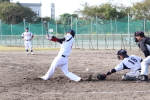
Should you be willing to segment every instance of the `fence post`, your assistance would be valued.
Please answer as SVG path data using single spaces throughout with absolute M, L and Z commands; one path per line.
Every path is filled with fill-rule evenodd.
M 1 38 L 0 36 L 1 42 L 2 45 L 2 29 L 1 18 L 0 21 L 0 34 Z
M 77 33 L 77 17 L 76 19 L 76 35 Z M 75 49 L 76 47 L 76 43 L 75 44 Z M 78 41 L 74 41 L 76 42 Z
M 10 44 L 11 46 L 11 42 L 12 30 L 12 25 L 11 23 L 11 28 L 10 39 Z
M 43 20 L 41 18 L 41 27 L 42 39 L 43 44 L 42 42 L 43 45 L 43 49 L 44 47 L 44 39 L 43 35 L 44 37 L 43 30 Z
M 144 17 L 144 26 L 143 24 L 144 28 L 144 34 L 145 32 L 145 28 L 146 24 L 145 21 L 146 21 Z
M 57 36 L 57 16 L 55 21 L 56 25 L 56 38 Z M 55 41 L 55 49 L 57 47 L 57 43 Z
M 97 26 L 98 25 L 97 22 L 97 14 L 96 16 L 96 29 L 97 41 L 97 51 L 98 49 L 98 37 Z
M 130 27 L 130 23 L 129 16 L 129 12 L 128 14 L 128 31 L 129 39 L 130 51 L 131 49 L 131 40 Z
M 23 18 L 24 26 L 24 30 L 25 28 L 25 18 Z
M 71 17 L 71 30 L 72 28 L 72 15 Z

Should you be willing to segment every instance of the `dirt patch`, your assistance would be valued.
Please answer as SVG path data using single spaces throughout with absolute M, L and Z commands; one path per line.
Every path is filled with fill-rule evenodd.
M 26 52 L 0 52 L 0 96 L 2 100 L 59 100 L 114 100 L 149 100 L 150 90 L 150 83 L 144 82 L 138 83 L 134 81 L 121 81 L 121 76 L 129 71 L 125 70 L 113 74 L 106 78 L 106 80 L 102 81 L 97 80 L 96 75 L 98 73 L 104 73 L 115 67 L 120 61 L 116 58 L 116 50 L 73 50 L 69 58 L 69 70 L 86 80 L 89 74 L 93 73 L 92 81 L 88 81 L 76 82 L 69 80 L 62 72 L 60 68 L 57 69 L 54 74 L 49 80 L 45 81 L 41 80 L 37 80 L 37 76 L 43 76 L 48 70 L 51 63 L 59 51 L 34 51 L 35 55 L 26 55 Z M 136 55 L 140 57 L 144 58 L 143 53 L 138 50 L 130 51 L 129 49 L 128 54 L 131 55 Z M 89 72 L 85 72 L 88 67 L 90 70 Z

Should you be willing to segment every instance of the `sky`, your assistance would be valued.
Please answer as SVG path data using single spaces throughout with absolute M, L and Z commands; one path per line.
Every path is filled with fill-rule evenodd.
M 84 7 L 80 6 L 86 2 L 91 6 L 94 5 L 99 5 L 110 2 L 113 4 L 114 4 L 118 5 L 123 4 L 127 6 L 131 6 L 133 3 L 142 1 L 144 0 L 9 0 L 12 2 L 17 2 L 19 1 L 21 3 L 42 3 L 41 12 L 42 10 L 42 17 L 50 17 L 51 12 L 50 11 L 50 5 L 51 3 L 55 3 L 55 16 L 56 18 L 65 13 L 73 14 L 74 11 L 78 9 L 82 9 Z

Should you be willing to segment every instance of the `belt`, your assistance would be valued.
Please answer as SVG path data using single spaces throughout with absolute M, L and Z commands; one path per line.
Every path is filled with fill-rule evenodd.
M 31 40 L 27 40 L 25 41 L 29 41 Z
M 62 55 L 62 57 L 67 57 L 64 55 Z
M 140 71 L 138 72 L 141 72 L 141 68 L 136 70 Z

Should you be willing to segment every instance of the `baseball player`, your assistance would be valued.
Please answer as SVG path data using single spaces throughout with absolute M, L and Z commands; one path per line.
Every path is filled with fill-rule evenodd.
M 71 54 L 72 46 L 74 41 L 75 31 L 71 29 L 65 34 L 67 35 L 63 38 L 58 38 L 56 37 L 51 34 L 47 35 L 47 39 L 51 41 L 58 42 L 61 44 L 61 48 L 57 56 L 53 61 L 49 69 L 46 74 L 42 77 L 39 77 L 44 80 L 48 80 L 53 74 L 56 68 L 60 67 L 63 73 L 70 79 L 74 81 L 78 81 L 77 82 L 82 80 L 81 77 L 79 77 L 71 72 L 68 71 L 68 59 L 70 52 Z
M 145 37 L 144 32 L 140 31 L 136 31 L 138 32 L 135 32 L 134 37 L 135 35 L 135 42 L 137 42 L 139 48 L 141 49 L 145 56 L 145 59 L 142 61 L 141 66 L 141 76 L 139 80 L 142 81 L 148 81 L 148 68 L 150 64 L 150 38 L 149 37 Z
M 141 67 L 141 63 L 142 59 L 141 58 L 134 55 L 132 55 L 128 56 L 126 51 L 124 50 L 119 50 L 116 55 L 118 56 L 116 57 L 120 60 L 122 60 L 122 62 L 116 66 L 116 67 L 109 71 L 105 74 L 104 73 L 105 77 L 112 74 L 113 73 L 126 69 L 128 69 L 130 72 L 122 76 L 122 80 L 137 80 L 137 79 L 140 75 Z M 99 73 L 97 76 L 98 80 L 100 76 L 99 77 Z
M 29 29 L 27 26 L 24 33 L 21 34 L 23 35 L 21 35 L 24 41 L 25 48 L 28 56 L 29 52 L 28 54 L 28 46 L 30 48 L 32 56 L 34 54 L 33 51 L 31 41 L 34 36 L 31 32 L 28 31 Z

